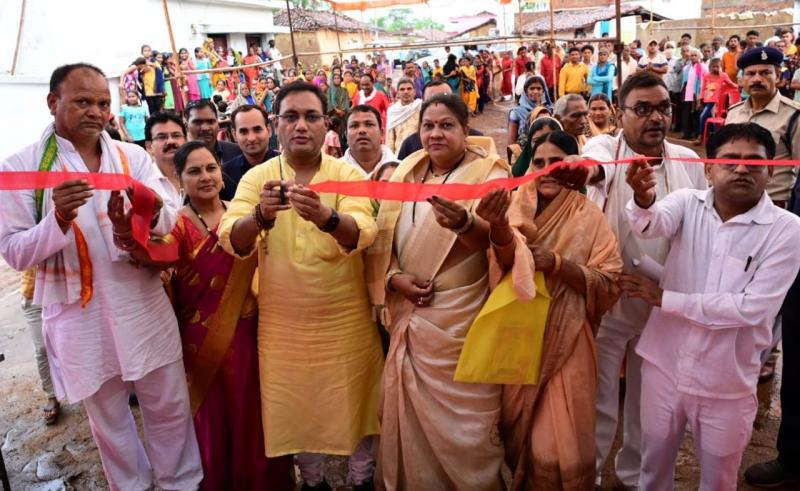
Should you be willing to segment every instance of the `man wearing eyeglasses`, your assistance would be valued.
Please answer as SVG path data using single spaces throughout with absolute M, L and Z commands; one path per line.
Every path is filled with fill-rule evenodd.
M 145 143 L 146 149 L 150 154 L 161 172 L 169 181 L 171 185 L 167 190 L 176 203 L 184 203 L 179 191 L 181 188 L 180 181 L 174 166 L 174 157 L 178 148 L 186 142 L 186 128 L 182 119 L 177 114 L 166 112 L 157 112 L 148 118 L 145 125 Z
M 373 461 L 371 436 L 379 433 L 378 410 L 383 359 L 378 332 L 372 317 L 364 279 L 363 250 L 374 242 L 377 232 L 369 199 L 330 194 L 319 194 L 308 189 L 309 183 L 327 181 L 364 181 L 364 172 L 347 162 L 330 157 L 321 151 L 327 129 L 327 99 L 316 85 L 300 81 L 283 86 L 274 104 L 278 119 L 277 132 L 284 153 L 248 171 L 240 181 L 235 195 L 219 226 L 220 243 L 226 251 L 241 258 L 258 253 L 259 354 L 263 417 L 267 457 L 296 454 L 305 490 L 330 490 L 324 474 L 324 454 L 350 455 L 350 479 L 358 490 L 372 489 Z
M 628 167 L 625 178 L 634 195 L 625 208 L 634 235 L 646 239 L 668 239 L 669 250 L 660 284 L 651 279 L 623 275 L 619 286 L 630 296 L 643 300 L 653 308 L 635 351 L 644 359 L 642 367 L 642 490 L 673 490 L 675 462 L 687 425 L 691 427 L 704 490 L 735 490 L 741 458 L 750 438 L 758 406 L 756 394 L 761 364 L 760 353 L 771 345 L 773 321 L 800 266 L 797 244 L 800 240 L 800 218 L 773 205 L 765 190 L 774 167 L 759 164 L 774 159 L 775 145 L 769 131 L 754 123 L 725 124 L 708 142 L 708 158 L 737 159 L 739 163 L 705 164 L 705 173 L 713 188 L 706 191 L 680 189 L 657 201 L 655 170 L 651 163 L 639 161 Z M 761 481 L 759 485 L 777 486 L 782 483 Z M 783 413 L 796 418 L 796 413 Z
M 639 471 L 641 459 L 639 414 L 641 386 L 641 358 L 633 351 L 651 310 L 651 306 L 639 299 L 622 297 L 602 319 L 597 336 L 599 378 L 597 407 L 596 460 L 598 475 L 610 453 L 617 431 L 619 400 L 619 375 L 622 363 L 626 359 L 625 383 L 624 428 L 622 447 L 616 459 L 616 474 L 625 487 L 636 489 L 639 485 Z M 624 129 L 617 136 L 603 135 L 591 138 L 584 147 L 582 156 L 602 162 L 642 156 L 658 159 L 649 161 L 655 170 L 656 194 L 659 199 L 676 190 L 684 188 L 705 189 L 707 185 L 702 166 L 671 160 L 659 160 L 668 157 L 698 157 L 692 150 L 667 142 L 666 137 L 671 121 L 672 107 L 668 90 L 660 75 L 649 71 L 642 71 L 629 77 L 619 90 L 621 106 L 618 116 Z M 641 240 L 633 235 L 624 208 L 634 194 L 625 181 L 626 165 L 602 165 L 590 169 L 588 195 L 602 208 L 619 241 L 626 274 L 645 274 L 657 280 L 669 249 L 668 239 Z

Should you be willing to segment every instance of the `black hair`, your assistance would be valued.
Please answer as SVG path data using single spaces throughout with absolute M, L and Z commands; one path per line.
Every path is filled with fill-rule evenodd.
M 300 80 L 297 80 L 281 87 L 281 89 L 273 103 L 273 109 L 275 114 L 279 114 L 282 101 L 289 95 L 293 93 L 305 92 L 309 92 L 315 95 L 320 101 L 322 109 L 322 114 L 327 114 L 327 97 L 322 92 L 320 88 L 315 84 Z
M 378 123 L 379 129 L 383 130 L 383 124 L 380 112 L 372 106 L 364 104 L 360 104 L 353 107 L 349 109 L 345 117 L 344 121 L 345 127 L 346 127 L 352 114 L 357 113 L 370 113 L 374 115 Z
M 91 64 L 80 62 L 79 63 L 69 64 L 60 66 L 53 71 L 50 78 L 49 87 L 50 92 L 57 94 L 61 84 L 72 71 L 79 69 L 87 69 L 91 70 L 105 78 L 105 75 L 103 71 L 97 67 Z
M 142 44 L 140 48 L 140 53 L 143 53 L 144 49 L 145 48 L 147 47 L 152 49 L 150 45 L 146 44 Z
M 756 35 L 754 36 L 760 37 L 760 35 L 758 31 L 754 30 L 749 30 L 746 34 L 747 38 L 748 37 L 752 35 Z
M 571 54 L 572 52 L 576 52 L 580 53 L 581 51 L 581 49 L 576 46 L 574 46 L 570 48 L 569 47 L 568 54 Z
M 393 161 L 388 161 L 380 165 L 377 170 L 373 175 L 372 180 L 376 181 L 380 181 L 383 176 L 387 170 L 391 168 L 398 168 L 401 163 L 395 160 Z
M 728 39 L 728 43 L 731 39 L 735 39 L 740 42 L 741 41 L 741 37 L 737 34 L 732 34 Z
M 369 78 L 372 83 L 374 83 L 374 79 L 372 75 L 368 73 L 365 73 L 361 74 L 360 78 L 367 77 Z
M 692 38 L 691 34 L 687 33 L 683 33 L 685 34 L 682 34 L 681 39 L 685 37 L 688 37 L 689 39 L 693 39 Z
M 720 147 L 726 143 L 738 140 L 748 140 L 764 147 L 766 151 L 767 160 L 773 159 L 776 152 L 776 146 L 775 141 L 770 132 L 759 124 L 751 122 L 744 123 L 733 123 L 723 125 L 718 131 L 714 132 L 712 136 L 707 143 L 707 154 L 709 158 L 715 158 Z
M 600 92 L 591 96 L 589 100 L 589 104 L 590 106 L 592 102 L 599 100 L 605 102 L 608 107 L 613 111 L 613 105 L 611 101 L 607 95 L 604 93 Z
M 525 64 L 526 71 L 531 71 L 531 72 L 535 70 L 535 62 L 531 61 L 530 61 Z
M 237 107 L 233 112 L 230 119 L 232 127 L 235 131 L 236 127 L 236 118 L 238 114 L 254 110 L 260 112 L 264 119 L 264 124 L 266 128 L 270 128 L 269 121 L 269 117 L 267 112 L 262 105 L 244 104 Z
M 529 129 L 529 134 L 532 135 L 546 127 L 551 129 L 553 131 L 563 131 L 562 126 L 558 122 L 558 121 L 551 117 L 542 117 L 533 121 Z
M 131 64 L 132 65 L 142 65 L 146 64 L 147 60 L 143 57 L 139 56 L 141 57 L 137 57 Z
M 438 94 L 423 102 L 421 106 L 419 120 L 419 126 L 421 127 L 424 114 L 429 107 L 436 104 L 441 104 L 448 108 L 453 114 L 459 123 L 463 128 L 467 128 L 469 121 L 469 110 L 461 97 L 458 97 L 453 94 Z
M 154 113 L 146 121 L 144 132 L 145 132 L 145 141 L 152 141 L 152 129 L 155 125 L 165 123 L 170 121 L 176 123 L 180 128 L 185 138 L 187 134 L 187 130 L 184 122 L 182 118 L 176 114 L 171 112 L 162 111 Z
M 211 109 L 216 117 L 217 115 L 217 108 L 213 102 L 207 99 L 202 99 L 189 102 L 184 109 L 183 114 L 184 119 L 187 121 L 190 119 L 190 115 L 192 110 L 198 110 L 203 108 L 207 108 Z
M 531 156 L 532 160 L 535 156 L 536 152 L 539 147 L 545 143 L 551 143 L 563 151 L 568 155 L 577 155 L 580 153 L 578 143 L 574 136 L 559 129 L 543 135 L 536 139 L 533 145 Z
M 542 78 L 539 76 L 532 76 L 534 77 L 529 77 L 525 82 L 523 88 L 523 93 L 527 93 L 528 88 L 532 85 L 536 84 L 542 87 L 543 90 L 546 90 L 546 87 L 542 81 Z
M 432 79 L 424 85 L 423 92 L 423 97 L 428 88 L 434 87 L 442 85 L 450 85 L 446 82 L 442 80 Z
M 177 149 L 174 158 L 174 164 L 176 172 L 179 177 L 185 168 L 189 155 L 195 151 L 201 149 L 207 150 L 213 157 L 216 162 L 219 163 L 216 153 L 208 149 L 208 148 L 202 141 L 197 140 L 193 141 L 190 141 L 184 144 Z
M 341 128 L 343 122 L 341 118 L 337 116 L 332 116 L 329 120 L 329 130 L 332 130 L 338 133 L 340 132 Z
M 592 53 L 594 53 L 594 47 L 590 44 L 586 44 L 581 47 L 581 52 L 585 51 L 583 50 L 588 50 Z
M 665 83 L 661 77 L 649 71 L 642 71 L 629 76 L 622 85 L 619 90 L 618 101 L 621 107 L 625 105 L 625 101 L 630 92 L 636 89 L 645 88 L 662 87 L 666 90 L 668 90 Z
M 121 135 L 117 129 L 109 126 L 108 125 L 105 129 L 105 130 L 113 140 L 118 141 L 122 141 Z

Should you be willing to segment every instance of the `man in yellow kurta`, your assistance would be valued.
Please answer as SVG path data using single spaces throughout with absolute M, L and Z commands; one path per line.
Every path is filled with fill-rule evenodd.
M 327 180 L 354 181 L 363 180 L 363 172 L 351 165 L 321 153 L 325 131 L 326 98 L 316 86 L 302 81 L 284 86 L 274 104 L 278 115 L 277 133 L 285 153 L 251 169 L 242 179 L 219 228 L 220 242 L 227 252 L 244 257 L 258 250 L 259 314 L 258 349 L 260 365 L 261 395 L 267 457 L 296 454 L 305 489 L 330 489 L 324 478 L 324 454 L 350 455 L 350 479 L 358 489 L 371 489 L 374 466 L 371 435 L 379 434 L 378 409 L 383 359 L 378 332 L 371 317 L 363 271 L 362 251 L 374 241 L 377 231 L 369 199 L 316 193 L 306 188 L 308 184 Z

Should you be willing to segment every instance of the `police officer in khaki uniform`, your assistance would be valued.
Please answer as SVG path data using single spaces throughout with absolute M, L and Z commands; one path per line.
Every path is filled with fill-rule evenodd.
M 782 418 L 777 441 L 778 455 L 776 459 L 750 466 L 745 473 L 745 479 L 749 484 L 761 487 L 790 486 L 800 485 L 800 276 L 789 289 L 781 311 L 780 331 L 774 331 L 774 335 L 781 334 L 784 358 L 782 370 L 781 402 Z M 784 57 L 780 50 L 766 47 L 747 50 L 736 63 L 743 69 L 743 83 L 750 96 L 749 100 L 731 107 L 725 123 L 755 122 L 770 131 L 776 143 L 776 159 L 800 159 L 800 133 L 799 127 L 800 104 L 780 95 L 776 87 L 777 74 Z M 777 167 L 766 189 L 776 205 L 785 208 L 794 187 L 794 195 L 789 209 L 797 214 L 798 188 L 795 184 L 796 167 Z
M 800 104 L 780 94 L 776 86 L 780 66 L 783 62 L 784 56 L 779 49 L 767 47 L 760 47 L 745 51 L 739 58 L 737 62 L 738 67 L 743 70 L 743 87 L 750 94 L 750 98 L 729 108 L 725 123 L 734 123 L 755 122 L 770 131 L 776 143 L 776 152 L 775 159 L 800 159 L 800 126 L 797 115 L 800 115 Z M 775 204 L 782 208 L 786 208 L 797 172 L 795 167 L 777 167 L 772 178 L 767 187 L 767 192 Z

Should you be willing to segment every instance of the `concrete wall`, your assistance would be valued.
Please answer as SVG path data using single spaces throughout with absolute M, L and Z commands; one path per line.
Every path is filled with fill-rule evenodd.
M 713 0 L 702 0 L 701 15 L 705 17 L 712 15 L 712 10 L 718 14 L 723 13 L 737 13 L 749 11 L 760 12 L 767 12 L 794 8 L 794 0 Z
M 113 113 L 119 113 L 117 89 L 118 75 L 140 54 L 140 44 L 149 44 L 156 50 L 171 50 L 161 0 L 137 0 L 133 3 L 116 0 L 28 0 L 15 76 L 11 78 L 10 73 L 19 24 L 21 0 L 0 0 L 0 92 L 5 108 L 0 113 L 0 134 L 7 136 L 0 139 L 0 158 L 37 139 L 46 124 L 52 120 L 45 103 L 50 73 L 59 65 L 81 61 L 97 65 L 110 77 Z M 170 0 L 169 5 L 172 26 L 177 46 L 192 49 L 202 43 L 206 33 L 234 33 L 229 41 L 235 49 L 245 49 L 244 34 L 272 35 L 288 29 L 273 25 L 273 10 L 284 7 L 283 2 L 271 0 Z
M 322 52 L 337 51 L 340 44 L 342 49 L 356 48 L 372 41 L 372 35 L 368 32 L 340 32 L 338 44 L 335 30 L 330 29 L 324 29 L 314 32 L 294 32 L 295 45 L 297 53 Z M 335 54 L 328 55 L 299 56 L 299 62 L 306 67 L 318 67 L 324 64 L 331 65 Z M 275 37 L 277 49 L 286 56 L 292 54 L 290 34 L 277 34 Z M 346 53 L 345 57 L 349 58 L 355 55 L 360 61 L 364 61 L 368 51 L 362 52 Z
M 0 94 L 4 95 L 3 100 L 4 110 L 0 119 L 0 134 L 7 136 L 0 139 L 0 160 L 28 145 L 37 141 L 45 128 L 53 119 L 49 112 L 46 101 L 46 97 L 49 90 L 49 78 L 41 77 L 13 77 L 0 75 Z M 110 77 L 109 82 L 113 111 L 115 115 L 119 113 L 118 77 Z M 6 93 L 13 96 L 5 97 Z
M 755 25 L 770 25 L 770 27 L 754 28 L 759 32 L 762 41 L 773 35 L 776 26 L 793 24 L 793 14 L 785 12 L 770 13 L 755 13 L 751 18 L 744 20 L 730 18 L 726 16 L 717 16 L 714 23 L 715 27 L 714 31 L 707 27 L 711 25 L 711 18 L 673 20 L 656 23 L 651 30 L 646 23 L 639 24 L 637 28 L 637 38 L 641 40 L 656 39 L 662 39 L 679 40 L 681 35 L 685 32 L 692 35 L 693 43 L 695 47 L 704 42 L 710 42 L 716 34 L 722 35 L 725 39 L 732 34 L 738 34 L 743 37 L 748 30 Z

